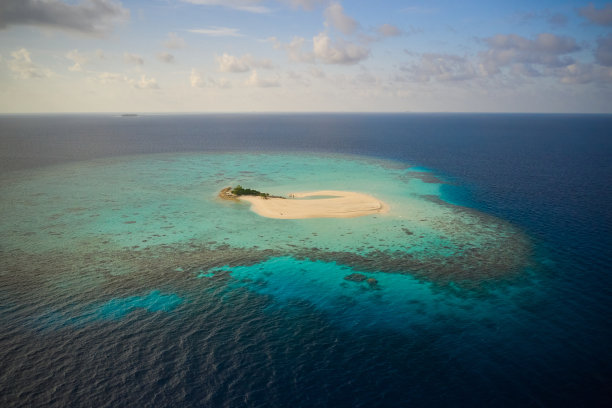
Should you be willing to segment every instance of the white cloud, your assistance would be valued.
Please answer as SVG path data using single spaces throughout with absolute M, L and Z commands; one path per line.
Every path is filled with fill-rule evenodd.
M 96 79 L 102 83 L 103 84 L 108 84 L 118 82 L 130 82 L 129 78 L 122 74 L 116 73 L 106 72 L 102 72 L 97 75 Z
M 214 37 L 242 37 L 243 35 L 239 33 L 239 29 L 234 28 L 222 27 L 209 27 L 211 28 L 197 29 L 190 29 L 186 31 L 197 34 L 201 34 Z
M 592 23 L 597 25 L 608 26 L 612 26 L 612 3 L 608 3 L 601 9 L 596 9 L 593 3 L 590 3 L 586 6 L 577 10 L 579 14 L 584 17 Z
M 144 63 L 144 59 L 140 56 L 136 54 L 129 53 L 125 52 L 127 53 L 124 53 L 124 61 L 131 64 L 139 65 L 143 65 Z
M 135 88 L 140 89 L 159 89 L 159 86 L 155 78 L 148 78 L 144 75 L 142 75 L 139 81 L 133 81 L 133 84 Z
M 334 43 L 326 33 L 321 33 L 313 38 L 313 51 L 316 58 L 327 64 L 337 64 L 348 65 L 355 64 L 369 57 L 369 49 L 350 42 L 341 41 L 341 40 Z
M 568 37 L 557 36 L 553 34 L 545 33 L 541 33 L 533 40 L 514 34 L 503 35 L 499 34 L 484 40 L 490 48 L 481 54 L 482 64 L 488 74 L 494 74 L 499 72 L 502 67 L 511 65 L 515 63 L 537 64 L 547 67 L 560 67 L 569 65 L 574 63 L 574 59 L 567 55 L 580 49 L 575 40 Z
M 306 62 L 310 63 L 315 61 L 314 52 L 307 52 L 302 49 L 304 45 L 306 40 L 301 37 L 294 37 L 289 44 L 284 44 L 279 41 L 275 38 L 269 39 L 273 42 L 276 49 L 282 49 L 286 51 L 288 56 L 290 60 L 297 62 Z
M 0 30 L 13 25 L 28 25 L 48 27 L 75 31 L 87 34 L 103 34 L 110 31 L 114 25 L 129 18 L 129 11 L 118 2 L 110 0 L 84 0 L 77 4 L 71 4 L 58 0 L 1 0 L 0 5 Z
M 266 88 L 275 87 L 279 87 L 280 83 L 278 79 L 266 79 L 260 78 L 256 70 L 253 71 L 249 78 L 245 81 L 245 85 Z
M 403 68 L 410 75 L 409 79 L 418 82 L 428 82 L 433 80 L 438 81 L 458 81 L 472 79 L 478 76 L 478 72 L 472 63 L 467 58 L 448 54 L 426 53 L 421 55 L 420 61 L 416 64 L 412 66 Z
M 612 68 L 604 67 L 593 64 L 585 64 L 575 63 L 555 71 L 555 73 L 559 78 L 562 83 L 569 84 L 582 84 L 594 82 L 612 82 Z
M 219 71 L 224 72 L 231 72 L 235 73 L 246 72 L 250 70 L 250 66 L 242 59 L 225 53 L 221 56 L 215 57 L 218 67 Z
M 157 54 L 157 58 L 161 61 L 167 63 L 173 63 L 175 60 L 174 55 L 171 54 L 166 52 L 162 52 Z
M 359 23 L 352 18 L 348 16 L 344 13 L 343 7 L 338 3 L 332 3 L 324 10 L 325 22 L 326 26 L 331 26 L 345 34 L 351 34 L 356 31 L 359 27 Z
M 193 68 L 190 75 L 190 83 L 192 87 L 201 87 L 205 86 L 205 82 L 203 78 L 200 73 L 195 70 L 195 68 Z
M 65 57 L 73 62 L 73 65 L 68 68 L 68 71 L 79 72 L 83 71 L 83 65 L 90 59 L 81 53 L 76 49 L 68 52 Z
M 51 76 L 51 71 L 45 68 L 40 67 L 33 63 L 29 51 L 24 48 L 18 50 L 11 53 L 11 60 L 8 61 L 8 68 L 20 78 L 24 79 L 45 78 Z
M 173 32 L 169 32 L 168 35 L 167 39 L 163 42 L 164 47 L 168 48 L 169 49 L 177 49 L 184 48 L 185 46 L 185 40 L 177 35 L 177 34 Z
M 72 61 L 73 65 L 68 67 L 68 70 L 74 72 L 80 72 L 84 71 L 84 66 L 96 60 L 102 60 L 105 58 L 104 54 L 100 49 L 92 53 L 83 53 L 76 49 L 74 49 L 65 54 L 65 58 Z
M 253 13 L 269 13 L 271 10 L 268 8 L 260 5 L 261 0 L 181 0 L 184 2 L 201 5 L 214 6 L 221 6 L 237 10 Z
M 208 78 L 204 78 L 194 67 L 190 74 L 190 83 L 192 87 L 197 88 L 217 88 L 226 89 L 231 87 L 231 82 L 224 78 L 218 79 Z
M 160 89 L 159 85 L 154 77 L 149 78 L 145 75 L 142 75 L 139 80 L 132 79 L 121 73 L 103 72 L 92 78 L 105 85 L 116 84 L 122 84 L 124 83 L 133 87 L 139 90 L 155 90 Z
M 255 58 L 249 54 L 239 57 L 234 56 L 224 53 L 223 55 L 215 57 L 218 67 L 219 72 L 229 72 L 236 73 L 247 72 L 254 68 L 259 68 L 270 69 L 274 67 L 271 61 L 264 59 L 260 60 Z
M 335 64 L 348 65 L 355 64 L 367 58 L 370 52 L 368 48 L 348 41 L 340 40 L 334 42 L 324 31 L 312 38 L 312 51 L 305 50 L 306 40 L 301 37 L 294 37 L 290 43 L 286 44 L 279 41 L 275 38 L 270 38 L 269 41 L 273 42 L 276 49 L 281 49 L 286 51 L 289 59 L 295 62 L 313 63 L 317 60 L 327 64 Z
M 435 81 L 440 82 L 478 80 L 500 76 L 507 81 L 505 86 L 516 86 L 522 78 L 546 77 L 556 79 L 565 84 L 582 84 L 596 82 L 612 82 L 612 68 L 603 66 L 606 61 L 606 38 L 600 39 L 596 57 L 601 65 L 580 63 L 567 55 L 581 49 L 573 38 L 544 33 L 531 40 L 514 34 L 500 35 L 485 39 L 488 49 L 473 58 L 449 54 L 427 53 L 420 55 L 420 59 L 416 64 L 400 68 L 409 75 L 404 80 L 423 82 Z

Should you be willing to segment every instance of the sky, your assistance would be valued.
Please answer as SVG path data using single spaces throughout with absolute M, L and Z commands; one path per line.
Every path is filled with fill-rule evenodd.
M 612 113 L 612 2 L 601 1 L 529 0 L 452 0 L 351 0 L 0 0 L 0 113 L 77 112 L 484 112 L 539 112 Z

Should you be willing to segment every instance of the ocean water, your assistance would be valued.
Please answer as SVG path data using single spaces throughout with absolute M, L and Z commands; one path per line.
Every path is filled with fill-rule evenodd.
M 609 406 L 612 401 L 612 291 L 610 234 L 612 225 L 612 117 L 595 115 L 146 115 L 135 117 L 104 115 L 0 116 L 0 372 L 0 405 L 9 407 L 28 406 L 230 406 Z M 390 204 L 390 213 L 349 219 L 276 220 L 256 216 L 246 204 L 219 200 L 218 191 L 236 183 L 275 194 L 328 189 L 366 192 Z

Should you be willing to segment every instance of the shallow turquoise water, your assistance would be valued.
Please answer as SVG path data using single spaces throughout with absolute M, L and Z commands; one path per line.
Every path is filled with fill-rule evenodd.
M 171 312 L 184 296 L 171 293 L 175 278 L 188 287 L 194 280 L 214 278 L 219 270 L 230 271 L 231 282 L 260 294 L 272 296 L 277 304 L 305 301 L 335 316 L 337 321 L 362 327 L 381 327 L 407 330 L 412 326 L 425 323 L 423 316 L 444 312 L 460 299 L 437 293 L 434 288 L 479 287 L 492 280 L 523 273 L 528 263 L 529 242 L 520 230 L 499 219 L 442 201 L 441 188 L 444 182 L 428 170 L 395 162 L 338 155 L 246 154 L 179 154 L 142 156 L 84 162 L 4 175 L 0 188 L 3 198 L 1 202 L 0 241 L 2 250 L 13 254 L 14 266 L 2 272 L 44 281 L 48 297 L 59 290 L 64 295 L 78 294 L 94 306 L 74 313 L 77 322 L 122 317 L 138 309 Z M 240 184 L 276 195 L 324 189 L 356 191 L 373 195 L 390 205 L 389 213 L 358 218 L 282 220 L 264 218 L 250 211 L 248 204 L 221 200 L 216 196 L 223 187 Z M 345 280 L 353 272 L 376 280 L 375 284 Z M 121 288 L 122 297 L 109 297 L 109 287 Z M 160 296 L 159 285 L 167 287 Z
M 39 173 L 31 172 L 3 181 L 2 192 L 7 199 L 2 201 L 1 244 L 4 249 L 51 250 L 94 239 L 103 247 L 141 250 L 149 247 L 197 242 L 212 245 L 226 244 L 233 247 L 266 249 L 319 248 L 328 251 L 344 251 L 363 254 L 374 251 L 404 251 L 423 257 L 432 252 L 450 256 L 462 246 L 496 245 L 500 237 L 518 232 L 490 218 L 484 222 L 479 215 L 431 202 L 431 197 L 440 198 L 440 183 L 422 182 L 411 169 L 397 163 L 346 156 L 244 155 L 205 155 L 144 156 L 121 160 L 105 160 L 60 166 Z M 349 219 L 274 220 L 263 218 L 247 210 L 246 204 L 219 201 L 216 196 L 221 188 L 239 183 L 278 195 L 286 195 L 294 191 L 333 189 L 366 192 L 388 203 L 392 209 L 389 214 Z

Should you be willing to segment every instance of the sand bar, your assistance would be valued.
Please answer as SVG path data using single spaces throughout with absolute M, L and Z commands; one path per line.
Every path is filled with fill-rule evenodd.
M 370 195 L 354 192 L 330 190 L 321 190 L 323 191 L 306 192 L 289 194 L 289 198 L 265 198 L 253 196 L 240 196 L 239 199 L 251 203 L 251 210 L 261 216 L 270 218 L 283 219 L 326 218 L 349 218 L 384 213 L 388 211 L 388 206 L 383 202 Z

